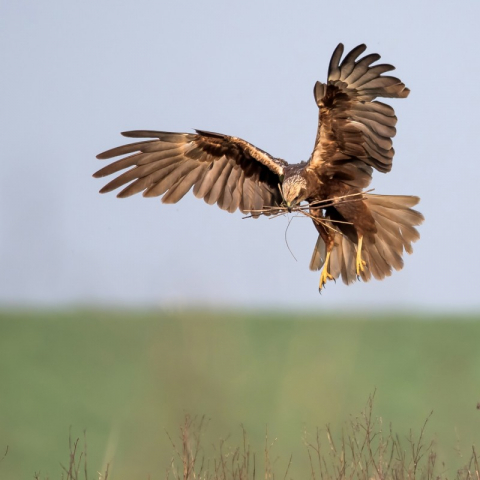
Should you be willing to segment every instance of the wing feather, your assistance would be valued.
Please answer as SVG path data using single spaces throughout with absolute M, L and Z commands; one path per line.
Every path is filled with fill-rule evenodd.
M 162 195 L 170 188 L 172 188 L 179 181 L 194 169 L 200 166 L 198 163 L 192 160 L 188 160 L 180 163 L 177 167 L 173 169 L 165 175 L 160 179 L 156 181 L 156 183 L 145 190 L 143 194 L 146 197 L 154 197 Z
M 237 167 L 233 167 L 230 171 L 224 187 L 223 192 L 220 197 L 217 203 L 218 203 L 219 207 L 225 210 L 229 211 L 233 200 L 234 191 L 236 187 L 241 173 L 241 169 Z
M 268 195 L 265 196 L 266 198 L 264 198 L 264 191 L 263 190 L 259 183 L 255 183 L 254 186 L 253 208 L 253 210 L 257 212 L 263 208 L 264 202 L 267 199 L 268 199 Z
M 241 201 L 243 197 L 243 187 L 245 178 L 245 174 L 243 170 L 241 170 L 240 176 L 233 192 L 232 198 L 232 202 L 229 210 L 230 212 L 240 208 Z
M 206 165 L 198 165 L 187 174 L 183 177 L 172 187 L 168 191 L 162 198 L 162 202 L 168 204 L 173 204 L 178 202 L 191 188 L 195 184 L 206 169 Z
M 354 69 L 349 76 L 345 79 L 345 83 L 348 85 L 352 84 L 362 77 L 369 69 L 370 65 L 381 58 L 379 54 L 369 54 L 356 63 Z
M 361 86 L 363 87 L 363 89 L 380 87 L 387 86 L 392 83 L 389 79 L 394 77 L 380 77 L 381 74 L 390 71 L 395 70 L 394 66 L 387 64 L 381 64 L 368 68 L 365 73 L 354 82 L 348 84 L 350 88 L 357 88 Z M 394 78 L 395 82 L 394 83 L 400 83 L 400 80 Z
M 202 180 L 201 186 L 196 194 L 197 198 L 204 198 L 207 203 L 209 203 L 207 196 L 208 196 L 215 183 L 220 176 L 222 171 L 226 166 L 228 161 L 226 157 L 222 156 L 220 159 L 213 163 L 211 167 Z
M 376 97 L 403 98 L 410 92 L 398 78 L 382 75 L 395 69 L 391 64 L 371 65 L 381 58 L 375 53 L 359 58 L 366 48 L 363 44 L 356 47 L 348 53 L 341 62 L 344 46 L 340 44 L 335 50 L 330 61 L 328 80 L 327 84 L 315 83 L 314 94 L 319 110 L 319 125 L 314 150 L 309 161 L 308 168 L 315 171 L 319 176 L 323 174 L 331 178 L 336 176 L 347 184 L 364 189 L 371 181 L 372 167 L 384 173 L 391 170 L 394 152 L 391 139 L 397 134 L 395 126 L 397 121 L 393 108 L 379 101 L 374 101 Z M 348 167 L 350 163 L 356 168 Z
M 109 159 L 114 157 L 139 151 L 141 146 L 143 153 L 149 144 L 156 144 L 156 140 L 151 140 L 147 142 L 137 142 L 126 145 L 121 146 L 108 150 L 97 155 L 97 159 Z
M 341 71 L 340 80 L 344 81 L 352 72 L 355 67 L 355 61 L 367 48 L 365 44 L 361 44 L 353 49 L 347 54 L 342 63 L 341 67 Z
M 244 182 L 243 186 L 242 199 L 241 198 L 239 209 L 243 212 L 251 211 L 253 208 L 254 186 L 254 182 Z
M 225 189 L 228 178 L 233 167 L 232 163 L 227 161 L 227 162 L 217 180 L 213 186 L 209 194 L 209 204 L 217 203 L 222 195 Z
M 117 196 L 119 198 L 126 198 L 138 193 L 145 191 L 143 195 L 147 196 L 148 189 L 154 185 L 167 175 L 178 167 L 178 163 L 174 163 L 163 167 L 149 175 L 141 178 L 139 178 L 131 183 L 120 192 Z
M 374 101 L 372 102 L 360 102 L 355 105 L 356 112 L 374 112 L 375 114 L 382 115 L 382 121 L 386 122 L 389 121 L 394 121 L 393 125 L 395 125 L 397 121 L 394 111 L 392 107 L 379 101 Z
M 335 81 L 340 79 L 341 71 L 339 64 L 344 51 L 344 46 L 340 43 L 336 48 L 331 58 L 328 71 L 328 75 L 330 80 Z
M 134 153 L 136 154 L 121 159 L 114 162 L 101 169 L 94 174 L 94 178 L 100 178 L 111 174 L 132 166 L 137 165 L 139 158 L 143 153 Z
M 102 194 L 124 186 L 118 196 L 123 198 L 141 192 L 147 197 L 165 196 L 161 199 L 165 203 L 177 203 L 193 186 L 193 192 L 196 197 L 202 198 L 209 204 L 217 203 L 221 208 L 232 212 L 239 208 L 242 212 L 248 212 L 253 209 L 263 209 L 267 201 L 271 205 L 281 204 L 281 196 L 277 187 L 284 173 L 284 168 L 288 165 L 284 160 L 273 157 L 266 152 L 239 138 L 201 130 L 197 130 L 195 134 L 142 130 L 122 132 L 125 137 L 150 139 L 110 149 L 98 155 L 98 159 L 109 159 L 123 155 L 127 156 L 111 163 L 94 174 L 96 178 L 102 177 L 126 170 L 111 181 L 100 190 Z
M 106 193 L 116 189 L 128 183 L 133 180 L 138 178 L 142 178 L 148 176 L 161 169 L 171 165 L 179 162 L 183 157 L 178 156 L 173 158 L 162 161 L 157 162 L 139 166 L 131 169 L 125 172 L 110 182 L 101 189 L 100 193 Z

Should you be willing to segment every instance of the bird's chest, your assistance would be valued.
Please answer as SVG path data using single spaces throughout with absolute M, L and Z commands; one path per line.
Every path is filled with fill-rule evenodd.
M 310 201 L 340 198 L 352 193 L 356 193 L 357 190 L 334 178 L 311 176 L 307 181 L 309 197 Z

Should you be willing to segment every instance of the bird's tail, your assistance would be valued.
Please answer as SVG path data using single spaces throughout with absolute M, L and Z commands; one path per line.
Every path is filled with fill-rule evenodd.
M 369 209 L 375 221 L 377 231 L 374 237 L 374 241 L 363 240 L 362 257 L 367 263 L 361 275 L 362 280 L 368 282 L 372 276 L 379 280 L 391 275 L 392 269 L 399 270 L 403 268 L 403 252 L 412 253 L 412 243 L 419 239 L 420 235 L 415 227 L 421 224 L 424 219 L 422 214 L 411 208 L 419 203 L 419 197 L 411 196 L 392 196 L 365 194 L 364 201 Z M 356 243 L 346 236 L 339 232 L 335 236 L 335 245 L 330 256 L 329 272 L 335 279 L 341 276 L 344 283 L 349 284 L 356 280 L 356 255 L 357 247 Z M 326 252 L 325 243 L 319 235 L 310 264 L 310 270 L 319 270 L 323 265 Z

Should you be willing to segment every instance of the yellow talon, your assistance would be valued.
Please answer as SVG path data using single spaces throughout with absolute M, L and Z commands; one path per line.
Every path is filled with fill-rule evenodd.
M 357 248 L 356 263 L 356 272 L 357 276 L 360 276 L 360 273 L 364 271 L 364 267 L 366 266 L 366 262 L 362 259 L 361 253 L 363 238 L 363 236 L 359 236 Z
M 325 286 L 327 281 L 330 280 L 334 280 L 334 277 L 328 272 L 328 268 L 330 255 L 331 251 L 328 251 L 326 257 L 323 268 L 321 274 L 319 284 L 319 291 L 321 291 L 324 286 Z

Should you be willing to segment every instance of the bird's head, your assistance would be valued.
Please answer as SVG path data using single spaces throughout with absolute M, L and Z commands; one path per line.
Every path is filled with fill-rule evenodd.
M 291 211 L 291 208 L 299 204 L 307 198 L 307 186 L 305 178 L 299 175 L 293 175 L 285 179 L 282 185 L 282 194 L 288 210 Z

